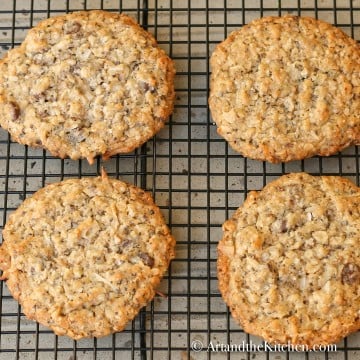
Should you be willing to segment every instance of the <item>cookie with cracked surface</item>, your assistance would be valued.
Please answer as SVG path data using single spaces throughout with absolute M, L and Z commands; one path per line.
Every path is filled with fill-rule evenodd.
M 218 246 L 218 269 L 219 289 L 233 316 L 242 326 L 245 331 L 263 337 L 267 342 L 275 344 L 314 345 L 334 343 L 360 327 L 360 189 L 347 179 L 330 176 L 314 177 L 304 173 L 285 175 L 267 185 L 261 192 L 250 192 L 245 202 L 223 226 L 223 237 Z
M 132 19 L 126 15 L 97 10 L 77 12 L 44 20 L 30 30 L 20 47 L 10 50 L 0 64 L 0 125 L 10 133 L 13 140 L 23 144 L 47 149 L 54 155 L 62 158 L 69 157 L 73 159 L 86 158 L 92 164 L 96 155 L 102 155 L 105 159 L 115 154 L 129 152 L 140 146 L 161 129 L 172 111 L 175 96 L 173 82 L 175 71 L 173 62 L 157 44 L 153 36 L 142 28 Z
M 171 235 L 158 208 L 149 194 L 138 188 L 120 181 L 104 177 L 73 179 L 46 186 L 27 199 L 23 203 L 10 217 L 3 231 L 4 242 L 0 248 L 0 267 L 3 271 L 2 279 L 7 280 L 7 285 L 14 298 L 19 301 L 26 316 L 50 328 L 58 335 L 67 335 L 74 339 L 86 337 L 100 337 L 122 330 L 154 296 L 155 290 L 174 255 L 175 240 Z
M 250 158 L 276 163 L 307 158 L 315 155 L 328 156 L 348 146 L 360 143 L 360 47 L 356 42 L 339 29 L 325 22 L 307 17 L 283 16 L 285 17 L 267 17 L 256 20 L 234 32 L 224 41 L 217 46 L 211 57 L 211 66 L 212 70 L 210 87 L 209 106 L 219 134 L 225 138 L 233 149 Z

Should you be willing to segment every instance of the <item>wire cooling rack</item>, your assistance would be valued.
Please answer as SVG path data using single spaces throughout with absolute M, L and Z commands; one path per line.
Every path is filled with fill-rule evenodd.
M 339 174 L 351 179 L 359 185 L 359 148 L 352 147 L 339 154 L 326 158 L 313 158 L 308 160 L 276 165 L 245 159 L 232 151 L 217 134 L 207 106 L 209 83 L 209 57 L 215 45 L 235 29 L 255 18 L 289 13 L 316 17 L 334 24 L 356 39 L 360 40 L 360 0 L 280 0 L 274 1 L 256 0 L 164 0 L 134 1 L 90 0 L 86 1 L 2 0 L 0 4 L 0 55 L 22 42 L 27 31 L 41 19 L 75 10 L 103 8 L 115 12 L 123 11 L 135 18 L 158 39 L 159 43 L 175 61 L 177 69 L 176 86 L 177 93 L 175 111 L 167 126 L 154 138 L 134 153 L 115 157 L 104 163 L 100 159 L 91 167 L 84 161 L 60 160 L 41 150 L 36 150 L 11 142 L 7 133 L 0 129 L 0 223 L 4 225 L 7 217 L 24 199 L 46 184 L 70 177 L 96 176 L 103 165 L 110 176 L 126 180 L 150 191 L 161 208 L 177 241 L 177 255 L 159 289 L 168 298 L 156 297 L 123 332 L 99 339 L 88 339 L 75 342 L 65 337 L 58 337 L 46 328 L 25 318 L 20 308 L 10 295 L 5 284 L 0 285 L 0 359 L 66 359 L 170 359 L 319 360 L 360 360 L 360 333 L 353 334 L 339 344 L 336 352 L 315 353 L 258 351 L 234 352 L 207 351 L 208 344 L 262 344 L 261 339 L 245 334 L 232 319 L 219 294 L 216 276 L 216 246 L 222 234 L 221 225 L 243 201 L 248 191 L 261 188 L 268 182 L 287 172 L 306 171 L 313 174 Z M 205 345 L 203 351 L 196 352 L 191 349 L 193 343 Z

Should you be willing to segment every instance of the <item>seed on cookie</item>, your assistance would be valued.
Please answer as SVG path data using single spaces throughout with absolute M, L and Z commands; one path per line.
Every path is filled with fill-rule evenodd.
M 126 15 L 97 10 L 76 12 L 46 19 L 30 30 L 20 47 L 10 50 L 5 58 L 0 61 L 0 125 L 10 133 L 13 140 L 26 145 L 45 148 L 55 156 L 74 159 L 86 158 L 92 164 L 97 154 L 106 159 L 115 154 L 130 152 L 143 144 L 162 128 L 173 110 L 174 100 L 174 80 L 175 71 L 173 62 L 157 44 L 153 36 L 139 26 L 136 22 Z
M 15 102 L 11 101 L 7 104 L 7 106 L 9 110 L 9 117 L 15 122 L 19 118 L 20 112 L 19 106 L 15 103 Z
M 250 158 L 276 163 L 307 158 L 315 155 L 328 156 L 351 145 L 360 144 L 360 47 L 355 41 L 338 28 L 322 21 L 307 17 L 287 16 L 281 17 L 267 17 L 255 20 L 242 28 L 231 33 L 228 38 L 217 46 L 211 57 L 211 73 L 209 104 L 219 134 L 225 138 L 233 149 Z

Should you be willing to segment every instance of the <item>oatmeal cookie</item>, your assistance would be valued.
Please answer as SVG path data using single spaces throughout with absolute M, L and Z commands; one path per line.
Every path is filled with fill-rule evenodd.
M 155 290 L 174 255 L 175 240 L 171 235 L 158 208 L 149 194 L 136 187 L 111 178 L 104 177 L 72 179 L 49 185 L 37 192 L 23 203 L 10 217 L 3 231 L 4 242 L 0 248 L 0 267 L 3 271 L 2 279 L 7 280 L 7 285 L 14 298 L 19 301 L 26 316 L 50 328 L 58 335 L 67 335 L 75 339 L 86 337 L 100 337 L 122 330 L 154 296 Z
M 225 138 L 233 149 L 250 158 L 276 163 L 307 158 L 315 155 L 328 156 L 348 146 L 360 143 L 360 47 L 356 42 L 339 29 L 325 22 L 307 17 L 285 16 L 283 17 L 267 17 L 256 20 L 234 32 L 223 42 L 217 46 L 211 57 L 211 90 L 209 100 L 209 106 L 219 134 Z
M 315 345 L 335 343 L 360 327 L 360 189 L 347 179 L 333 176 L 320 176 L 314 177 L 304 173 L 285 175 L 269 184 L 260 192 L 251 192 L 244 203 L 223 226 L 224 235 L 218 246 L 218 269 L 219 289 L 233 316 L 242 326 L 245 331 L 262 337 L 267 341 L 274 344 Z
M 47 149 L 55 156 L 74 159 L 85 158 L 91 163 L 97 155 L 102 155 L 105 159 L 117 153 L 129 152 L 140 146 L 160 130 L 173 110 L 174 96 L 173 80 L 175 72 L 173 62 L 157 44 L 153 36 L 142 28 L 132 19 L 125 15 L 95 10 L 93 11 L 82 11 L 46 19 L 30 30 L 20 47 L 10 50 L 0 64 L 0 125 L 10 133 L 13 140 L 23 144 Z

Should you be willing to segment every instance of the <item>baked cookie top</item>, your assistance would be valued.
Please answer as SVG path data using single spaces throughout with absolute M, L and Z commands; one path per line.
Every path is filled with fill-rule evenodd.
M 48 149 L 53 155 L 72 159 L 87 158 L 90 164 L 98 154 L 106 158 L 118 153 L 129 152 L 140 146 L 162 128 L 173 109 L 174 97 L 174 89 L 173 80 L 175 72 L 173 62 L 157 44 L 153 36 L 142 28 L 132 19 L 125 15 L 95 10 L 77 12 L 44 20 L 30 30 L 20 47 L 10 50 L 0 64 L 0 125 L 11 133 L 13 140 L 23 144 Z
M 4 242 L 0 248 L 0 267 L 3 271 L 2 279 L 7 280 L 7 285 L 12 295 L 19 301 L 26 316 L 50 328 L 58 335 L 67 335 L 75 339 L 86 337 L 101 337 L 123 329 L 129 320 L 133 319 L 141 308 L 147 304 L 154 296 L 156 287 L 174 255 L 175 240 L 171 235 L 158 208 L 149 194 L 138 188 L 120 181 L 104 177 L 72 179 L 49 185 L 42 189 L 26 200 L 10 217 L 3 231 Z
M 211 88 L 209 104 L 213 118 L 218 128 L 218 133 L 226 139 L 233 149 L 250 158 L 276 163 L 302 159 L 316 155 L 328 156 L 350 145 L 360 143 L 360 47 L 356 42 L 339 29 L 325 22 L 307 17 L 283 16 L 285 17 L 267 17 L 256 20 L 234 32 L 224 41 L 217 46 L 211 57 Z
M 223 226 L 224 235 L 218 246 L 218 274 L 220 291 L 233 316 L 242 326 L 246 332 L 261 336 L 269 342 L 280 344 L 314 345 L 334 343 L 360 327 L 360 189 L 347 179 L 329 176 L 314 177 L 304 173 L 284 175 L 263 188 L 261 192 L 250 192 L 245 202 Z

